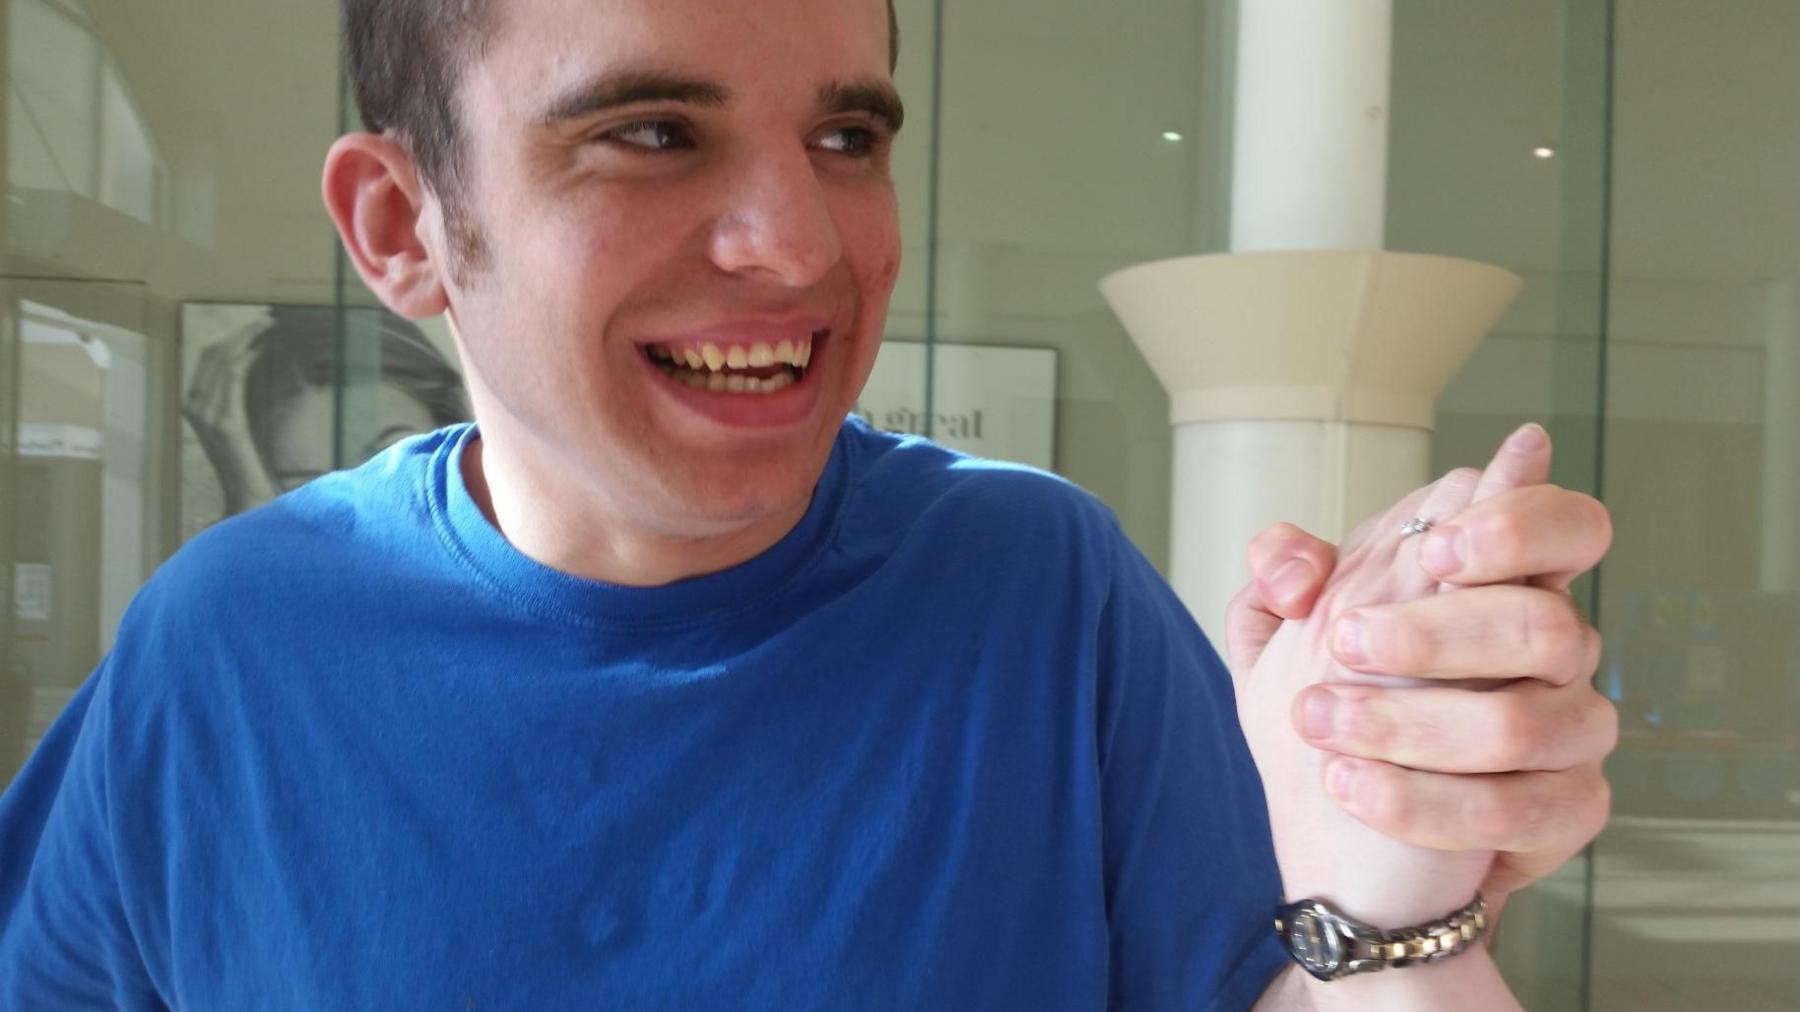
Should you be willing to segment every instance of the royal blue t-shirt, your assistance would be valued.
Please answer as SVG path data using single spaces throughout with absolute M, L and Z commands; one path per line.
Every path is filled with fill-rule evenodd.
M 878 434 L 853 421 L 844 426 L 808 514 L 771 550 L 727 572 L 645 590 L 584 581 L 539 565 L 515 550 L 481 513 L 459 477 L 469 426 L 422 437 L 205 533 L 164 566 L 129 609 L 114 650 L 79 692 L 0 803 L 0 1009 L 934 1009 L 1247 1009 L 1285 961 L 1268 924 L 1280 891 L 1260 784 L 1237 723 L 1229 675 L 1179 602 L 1093 497 L 1047 474 L 965 458 L 926 442 Z

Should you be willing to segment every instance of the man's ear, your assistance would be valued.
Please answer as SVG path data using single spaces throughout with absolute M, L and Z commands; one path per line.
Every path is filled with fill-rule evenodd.
M 448 304 L 443 267 L 424 240 L 423 220 L 427 210 L 426 193 L 412 160 L 399 143 L 385 136 L 358 132 L 340 138 L 328 152 L 321 186 L 324 202 L 354 266 L 371 291 L 394 312 L 408 319 L 420 319 L 443 314 Z

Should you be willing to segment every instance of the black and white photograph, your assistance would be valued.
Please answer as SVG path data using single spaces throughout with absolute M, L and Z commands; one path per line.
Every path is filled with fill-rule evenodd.
M 468 419 L 469 410 L 453 345 L 440 318 L 423 327 L 382 309 L 349 309 L 351 336 L 379 335 L 380 382 L 374 396 L 372 431 L 367 438 L 351 440 L 341 461 L 336 450 L 336 419 L 338 410 L 337 311 L 331 306 L 190 303 L 181 308 L 182 381 L 181 515 L 183 541 L 217 521 L 263 504 L 329 471 L 356 465 L 403 438 Z

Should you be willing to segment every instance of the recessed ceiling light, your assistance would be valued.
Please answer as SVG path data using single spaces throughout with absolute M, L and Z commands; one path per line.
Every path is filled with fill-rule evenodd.
M 1546 160 L 1554 158 L 1556 154 L 1556 150 L 1552 147 L 1546 146 L 1540 146 L 1534 149 L 1533 153 L 1535 157 L 1541 160 Z
M 1170 143 L 1179 143 L 1184 139 L 1184 135 L 1178 131 L 1168 130 L 1160 134 L 1163 140 Z

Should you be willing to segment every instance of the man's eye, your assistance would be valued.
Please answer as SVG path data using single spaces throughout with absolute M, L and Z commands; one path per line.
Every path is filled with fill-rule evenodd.
M 666 151 L 693 147 L 692 139 L 686 127 L 679 123 L 667 120 L 646 120 L 627 124 L 602 134 L 600 139 L 624 144 L 631 147 L 652 151 Z
M 866 158 L 874 154 L 882 139 L 881 135 L 875 130 L 865 127 L 852 126 L 834 129 L 825 136 L 818 145 L 823 149 L 855 158 Z

